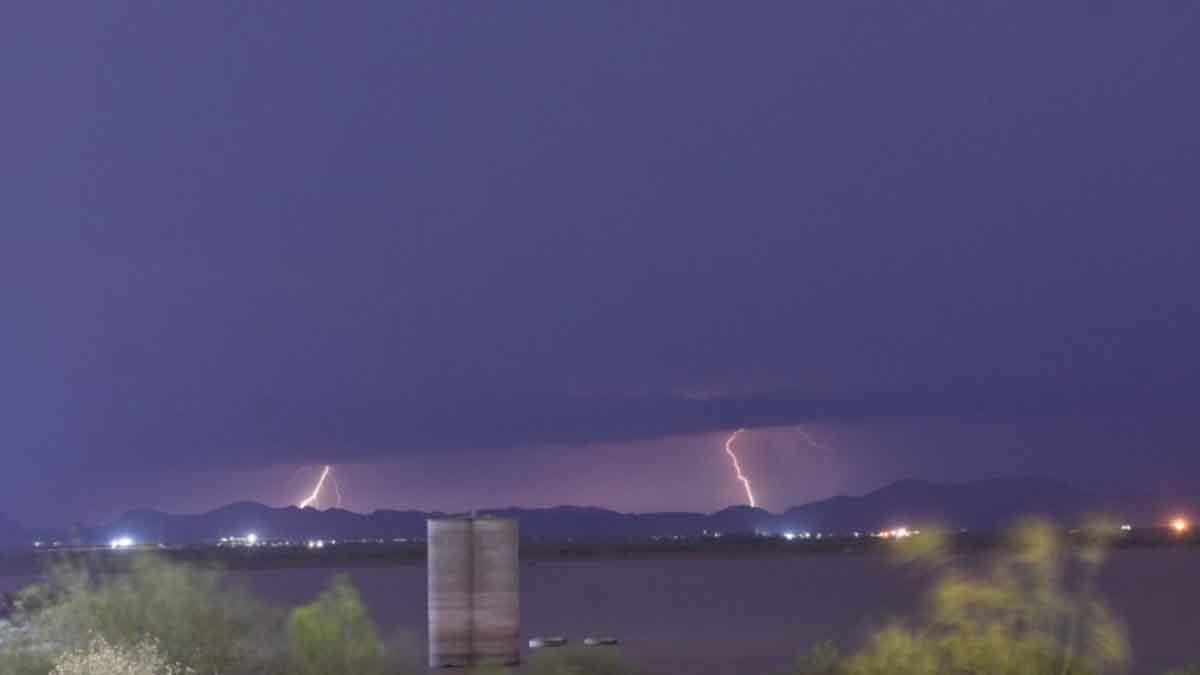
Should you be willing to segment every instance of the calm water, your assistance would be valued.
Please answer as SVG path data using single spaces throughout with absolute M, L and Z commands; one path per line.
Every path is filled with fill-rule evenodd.
M 587 635 L 606 634 L 620 637 L 625 655 L 651 672 L 667 674 L 731 675 L 768 674 L 787 666 L 800 648 L 828 638 L 851 645 L 886 617 L 915 610 L 930 579 L 923 573 L 891 564 L 882 556 L 818 555 L 778 559 L 693 559 L 547 563 L 521 568 L 523 635 L 562 634 L 578 641 Z M 1133 644 L 1137 674 L 1151 675 L 1180 664 L 1200 661 L 1200 551 L 1156 549 L 1117 552 L 1109 560 L 1099 586 L 1113 608 L 1127 622 Z M 425 571 L 421 565 L 345 569 L 365 597 L 377 621 L 389 635 L 407 634 L 423 646 L 425 635 Z M 253 590 L 274 603 L 291 605 L 310 601 L 338 570 L 304 569 L 237 573 Z M 20 585 L 17 577 L 0 577 L 0 590 Z

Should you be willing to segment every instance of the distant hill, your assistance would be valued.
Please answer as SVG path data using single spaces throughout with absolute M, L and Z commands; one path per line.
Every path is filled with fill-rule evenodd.
M 1042 478 L 1001 478 L 955 484 L 943 484 L 914 479 L 903 480 L 861 496 L 840 496 L 792 508 L 779 515 L 746 506 L 733 506 L 711 514 L 681 512 L 628 514 L 600 508 L 572 506 L 492 509 L 479 512 L 518 519 L 523 537 L 553 539 L 588 539 L 666 536 L 696 536 L 703 533 L 810 532 L 844 533 L 929 524 L 984 530 L 1000 528 L 1024 516 L 1047 516 L 1063 522 L 1075 522 L 1090 514 L 1104 513 L 1135 522 L 1158 522 L 1165 512 L 1146 498 L 1100 498 L 1054 480 Z M 447 514 L 416 511 L 379 510 L 365 515 L 340 509 L 321 510 L 292 507 L 275 508 L 252 502 L 237 502 L 203 514 L 179 515 L 144 509 L 130 511 L 110 524 L 83 532 L 85 542 L 102 543 L 126 534 L 140 540 L 170 543 L 199 543 L 253 532 L 264 538 L 312 539 L 423 538 L 426 518 Z M 29 533 L 15 524 L 0 518 L 0 546 L 28 546 Z
M 120 536 L 132 536 L 140 540 L 168 543 L 197 543 L 217 540 L 223 537 L 242 536 L 253 532 L 264 538 L 333 538 L 348 539 L 414 537 L 424 536 L 426 519 L 435 514 L 413 511 L 378 510 L 370 514 L 360 514 L 341 509 L 320 510 L 293 506 L 277 508 L 253 502 L 237 502 L 203 514 L 177 515 L 146 509 L 128 512 L 112 523 L 92 531 L 87 538 L 98 544 Z
M 1042 478 L 1002 478 L 958 484 L 940 484 L 914 479 L 900 481 L 860 497 L 838 497 L 790 509 L 781 516 L 782 521 L 793 527 L 816 531 L 870 530 L 906 525 L 936 524 L 959 528 L 994 529 L 1025 516 L 1046 516 L 1062 521 L 1074 521 L 1091 514 L 1109 510 L 1106 500 L 1087 494 L 1061 482 Z

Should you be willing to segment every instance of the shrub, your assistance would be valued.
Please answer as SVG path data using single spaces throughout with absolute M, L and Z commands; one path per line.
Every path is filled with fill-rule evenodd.
M 861 651 L 840 663 L 835 670 L 845 675 L 927 675 L 931 673 L 986 673 L 990 675 L 1095 675 L 1122 670 L 1128 661 L 1128 646 L 1123 629 L 1091 592 L 1091 583 L 1102 556 L 1102 540 L 1092 538 L 1072 561 L 1048 525 L 1032 524 L 1015 531 L 1010 552 L 1001 555 L 990 572 L 974 576 L 951 569 L 935 586 L 931 594 L 929 615 L 915 623 L 895 623 L 875 633 Z M 1072 590 L 1063 581 L 1067 562 L 1078 566 L 1082 582 Z
M 169 663 L 160 651 L 156 642 L 149 640 L 131 647 L 122 647 L 110 644 L 102 638 L 96 638 L 87 647 L 66 652 L 58 658 L 50 675 L 183 675 L 188 672 L 181 665 Z
M 345 576 L 338 575 L 314 603 L 294 610 L 288 622 L 289 672 L 295 675 L 328 675 L 334 673 L 353 673 L 359 675 L 371 675 L 388 671 L 385 649 L 359 595 Z
M 837 675 L 841 662 L 840 652 L 834 643 L 827 641 L 813 646 L 806 652 L 797 657 L 794 671 L 795 675 Z
M 49 653 L 44 651 L 7 646 L 0 650 L 0 675 L 48 675 L 54 666 L 54 657 Z
M 14 609 L 17 616 L 26 617 L 33 615 L 63 600 L 62 593 L 62 588 L 57 588 L 49 583 L 37 583 L 26 587 L 17 592 L 14 599 Z M 57 570 L 61 577 L 71 576 L 71 582 L 75 583 L 74 575 L 70 573 L 75 568 L 62 567 Z
M 198 675 L 278 672 L 277 636 L 281 618 L 253 599 L 247 591 L 226 584 L 221 573 L 168 562 L 148 554 L 133 561 L 130 573 L 92 579 L 87 570 L 81 567 L 59 568 L 51 571 L 52 587 L 62 589 L 63 599 L 40 613 L 38 621 L 46 635 L 65 647 L 78 649 L 90 645 L 95 637 L 117 647 L 132 648 L 151 638 L 169 661 L 194 670 Z

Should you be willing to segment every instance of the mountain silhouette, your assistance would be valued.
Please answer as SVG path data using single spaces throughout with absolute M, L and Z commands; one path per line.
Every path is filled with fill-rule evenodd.
M 547 539 L 605 539 L 764 533 L 803 532 L 847 534 L 855 531 L 870 532 L 902 526 L 913 527 L 936 525 L 977 530 L 997 530 L 1024 517 L 1043 516 L 1070 524 L 1099 513 L 1135 522 L 1158 522 L 1166 513 L 1153 499 L 1132 497 L 1110 498 L 1093 495 L 1056 480 L 1034 477 L 1012 477 L 953 484 L 911 479 L 901 480 L 861 496 L 839 496 L 795 507 L 779 514 L 747 506 L 732 506 L 714 513 L 669 512 L 630 514 L 596 507 L 506 508 L 483 510 L 478 513 L 518 519 L 523 537 Z M 243 536 L 252 532 L 264 539 L 419 539 L 425 536 L 427 517 L 449 515 L 438 512 L 383 510 L 362 514 L 336 508 L 324 510 L 294 507 L 273 507 L 244 500 L 201 514 L 171 514 L 149 509 L 130 510 L 112 523 L 82 532 L 85 543 L 101 544 L 119 536 L 170 544 L 212 543 L 223 537 Z M 29 546 L 30 532 L 0 517 L 0 547 Z
M 781 518 L 795 527 L 816 531 L 874 530 L 899 526 L 927 525 L 977 529 L 995 529 L 1024 517 L 1043 516 L 1062 521 L 1076 521 L 1090 514 L 1110 511 L 1108 500 L 1090 495 L 1059 481 L 1036 478 L 999 478 L 959 484 L 939 484 L 917 479 L 908 479 L 896 482 L 860 497 L 838 497 L 790 509 Z

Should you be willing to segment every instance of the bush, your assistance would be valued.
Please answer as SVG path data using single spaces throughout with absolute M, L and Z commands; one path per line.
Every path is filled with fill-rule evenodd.
M 314 603 L 292 611 L 287 628 L 289 648 L 289 673 L 296 675 L 328 675 L 336 673 L 372 675 L 389 671 L 385 649 L 359 595 L 345 576 L 338 575 Z
M 797 658 L 794 671 L 795 675 L 837 675 L 841 662 L 840 652 L 834 643 L 827 641 L 815 645 Z
M 31 585 L 19 591 L 15 596 L 14 607 L 16 614 L 23 616 L 29 616 L 51 606 L 62 599 L 57 590 L 47 583 L 40 583 Z
M 71 649 L 69 665 L 137 657 L 145 661 L 150 655 L 145 645 L 152 644 L 162 663 L 176 664 L 185 672 L 201 675 L 327 675 L 345 673 L 364 675 L 396 671 L 358 593 L 344 577 L 337 577 L 313 604 L 292 611 L 290 618 L 257 602 L 248 591 L 228 583 L 221 571 L 171 563 L 153 555 L 134 558 L 127 574 L 95 576 L 84 566 L 60 567 L 50 571 L 50 582 L 27 591 L 28 606 L 39 608 L 35 615 L 41 639 L 57 649 Z M 6 654 L 0 661 L 0 675 L 46 675 L 53 664 L 48 657 L 35 660 L 33 654 L 18 656 Z
M 5 647 L 0 653 L 0 675 L 48 675 L 54 666 L 54 657 L 48 652 L 24 648 Z
M 133 648 L 152 638 L 167 660 L 196 671 L 199 675 L 279 672 L 278 633 L 282 618 L 253 599 L 247 591 L 226 584 L 220 572 L 173 564 L 149 555 L 134 559 L 130 573 L 94 580 L 84 567 L 59 568 L 51 572 L 52 586 L 62 590 L 63 599 L 39 613 L 39 622 L 46 636 L 67 648 L 81 649 L 90 645 L 96 637 L 116 647 Z
M 874 634 L 863 649 L 828 671 L 849 675 L 927 675 L 933 673 L 985 673 L 989 675 L 1098 675 L 1122 670 L 1128 664 L 1128 647 L 1123 629 L 1091 592 L 1091 583 L 1102 557 L 1101 540 L 1093 539 L 1071 560 L 1048 525 L 1034 524 L 1015 531 L 1010 552 L 1001 556 L 989 573 L 974 576 L 951 570 L 932 589 L 929 615 L 915 623 L 895 623 Z M 1063 580 L 1066 564 L 1077 564 L 1082 581 L 1076 589 L 1068 589 Z
M 125 648 L 109 644 L 102 638 L 96 638 L 88 647 L 64 653 L 58 658 L 50 675 L 183 675 L 187 672 L 181 665 L 169 663 L 159 650 L 156 641 L 146 641 L 132 647 Z

